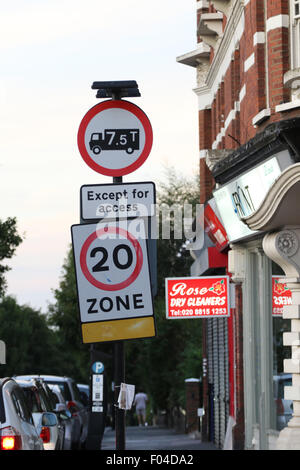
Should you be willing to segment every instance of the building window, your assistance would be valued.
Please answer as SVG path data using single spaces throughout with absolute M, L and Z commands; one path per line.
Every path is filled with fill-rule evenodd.
M 290 16 L 291 18 L 291 68 L 292 70 L 300 67 L 300 0 L 291 0 Z
M 295 19 L 300 17 L 300 0 L 294 0 L 294 17 Z

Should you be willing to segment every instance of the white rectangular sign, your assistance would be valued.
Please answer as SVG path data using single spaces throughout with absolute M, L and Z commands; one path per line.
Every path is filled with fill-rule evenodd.
M 153 316 L 153 310 L 148 258 L 145 231 L 145 223 L 143 219 L 135 219 L 135 224 L 128 224 L 124 221 L 112 221 L 72 226 L 72 238 L 81 322 L 101 322 L 107 320 L 113 320 L 140 317 Z
M 226 184 L 213 192 L 215 201 L 222 219 L 229 241 L 235 241 L 255 233 L 248 228 L 248 227 L 241 219 L 250 215 L 257 210 L 260 204 L 271 186 L 280 175 L 281 171 L 277 158 L 277 155 L 258 166 L 241 175 L 233 181 Z
M 99 185 L 85 185 L 81 187 L 80 195 L 81 215 L 81 220 L 108 219 L 138 217 L 149 217 L 155 215 L 155 186 L 153 182 L 141 182 L 137 183 L 119 183 Z
M 92 401 L 95 402 L 99 401 L 102 402 L 103 400 L 103 374 L 93 374 L 92 389 Z

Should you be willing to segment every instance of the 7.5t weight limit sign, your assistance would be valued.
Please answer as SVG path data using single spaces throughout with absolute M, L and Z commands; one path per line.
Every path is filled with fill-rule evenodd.
M 91 168 L 99 173 L 109 176 L 122 176 L 130 173 L 136 170 L 145 162 L 152 148 L 153 136 L 151 124 L 147 116 L 139 107 L 132 103 L 122 100 L 109 100 L 97 104 L 87 112 L 80 124 L 78 132 L 78 147 L 81 155 L 84 160 Z
M 146 238 L 140 238 L 122 226 L 121 222 L 114 221 L 107 223 L 73 225 L 71 229 L 77 282 L 77 286 L 83 342 L 87 343 L 138 338 L 155 336 L 155 331 Z M 139 233 L 145 233 L 144 221 L 140 219 Z

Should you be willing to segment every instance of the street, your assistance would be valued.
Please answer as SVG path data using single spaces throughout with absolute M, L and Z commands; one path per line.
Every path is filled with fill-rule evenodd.
M 211 442 L 203 442 L 186 434 L 178 434 L 172 429 L 149 426 L 142 427 L 134 426 L 126 427 L 126 450 L 191 450 L 195 451 L 202 450 L 218 450 Z M 115 431 L 110 428 L 106 428 L 103 439 L 101 450 L 116 450 L 115 439 Z

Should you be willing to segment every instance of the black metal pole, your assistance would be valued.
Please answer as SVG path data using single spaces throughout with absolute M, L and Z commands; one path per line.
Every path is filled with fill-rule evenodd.
M 125 383 L 125 346 L 124 341 L 114 342 L 114 392 L 115 424 L 116 446 L 116 450 L 125 450 L 125 431 L 126 427 L 125 422 L 125 410 L 119 409 L 117 405 L 120 388 L 121 383 Z M 92 89 L 98 89 L 96 97 L 99 98 L 106 98 L 111 96 L 112 100 L 120 100 L 126 96 L 138 97 L 140 94 L 136 81 L 115 81 L 113 82 L 93 82 Z M 113 177 L 113 183 L 122 183 L 122 176 Z
M 125 431 L 126 427 L 125 418 L 125 410 L 118 408 L 117 403 L 120 390 L 121 383 L 125 383 L 125 348 L 124 341 L 114 342 L 114 391 L 115 413 L 115 430 L 116 446 L 116 450 L 125 450 Z M 113 183 L 122 183 L 122 176 L 117 177 L 113 177 Z
M 120 390 L 120 384 L 125 381 L 125 365 L 124 342 L 122 341 L 114 343 L 114 363 L 115 385 L 114 393 L 115 409 L 115 432 L 116 446 L 116 450 L 125 450 L 125 410 L 118 408 L 117 403 L 118 397 Z

